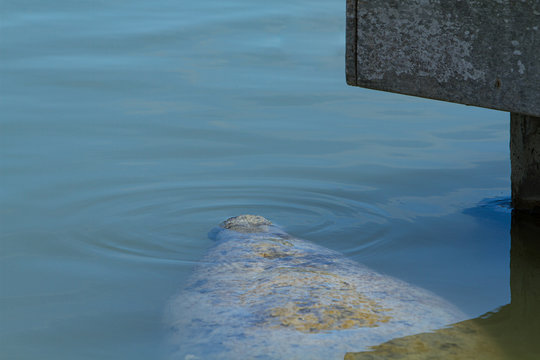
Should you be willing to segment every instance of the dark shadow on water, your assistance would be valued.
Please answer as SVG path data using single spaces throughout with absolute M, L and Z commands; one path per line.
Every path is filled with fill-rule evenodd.
M 473 212 L 474 209 L 484 209 L 497 212 L 511 213 L 512 209 L 511 198 L 509 197 L 504 197 L 502 198 L 492 198 L 486 199 L 480 202 L 477 207 L 465 210 L 464 213 Z
M 535 360 L 540 358 L 540 216 L 512 211 L 510 265 L 511 302 L 501 307 L 474 319 L 464 321 L 431 333 L 424 333 L 395 339 L 374 347 L 369 352 L 349 353 L 344 358 L 348 360 L 411 359 L 479 359 L 483 360 L 514 359 Z M 472 215 L 479 215 L 486 211 L 495 216 L 492 211 L 511 212 L 509 199 L 490 199 L 465 212 Z

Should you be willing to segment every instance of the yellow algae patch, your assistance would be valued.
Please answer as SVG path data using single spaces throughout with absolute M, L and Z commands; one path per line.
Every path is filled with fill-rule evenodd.
M 293 245 L 293 243 L 285 239 L 276 237 L 272 237 L 274 238 L 268 238 L 273 242 L 278 243 L 285 246 L 292 247 Z
M 292 251 L 288 248 L 293 244 L 283 244 L 283 245 L 276 243 L 261 242 L 256 244 L 252 245 L 252 248 L 255 254 L 262 257 L 271 259 L 280 258 L 291 256 L 296 253 Z
M 392 318 L 386 314 L 392 309 L 385 309 L 374 300 L 367 298 L 352 284 L 342 276 L 315 269 L 288 267 L 282 267 L 271 270 L 265 277 L 255 280 L 252 285 L 241 297 L 242 302 L 246 305 L 255 307 L 262 306 L 267 309 L 262 323 L 274 327 L 288 327 L 298 331 L 311 333 L 315 332 L 377 326 L 381 323 L 387 322 Z
M 281 326 L 290 327 L 302 332 L 315 332 L 333 330 L 340 330 L 363 327 L 374 327 L 381 323 L 387 322 L 392 318 L 389 316 L 382 315 L 374 302 L 361 299 L 357 299 L 353 304 L 345 306 L 316 304 L 309 306 L 303 306 L 296 303 L 290 303 L 283 307 L 271 309 L 270 315 L 277 318 Z

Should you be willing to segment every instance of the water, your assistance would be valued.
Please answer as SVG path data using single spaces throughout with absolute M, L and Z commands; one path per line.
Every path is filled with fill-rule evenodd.
M 193 267 L 212 244 L 205 234 L 224 218 L 244 213 L 260 214 L 283 226 L 288 232 L 340 252 L 377 270 L 430 290 L 454 304 L 472 318 L 510 303 L 510 213 L 506 205 L 510 194 L 508 136 L 509 114 L 348 87 L 344 79 L 344 1 L 250 1 L 48 1 L 3 0 L 0 6 L 1 202 L 1 300 L 0 356 L 11 359 L 148 359 L 162 356 L 167 330 L 162 317 L 168 300 L 181 289 Z

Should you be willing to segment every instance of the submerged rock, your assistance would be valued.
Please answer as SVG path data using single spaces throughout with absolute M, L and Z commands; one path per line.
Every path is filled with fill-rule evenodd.
M 216 243 L 194 271 L 187 287 L 171 301 L 167 319 L 174 330 L 172 341 L 175 346 L 174 359 L 343 359 L 347 352 L 358 352 L 395 338 L 430 331 L 465 319 L 465 315 L 444 300 L 427 291 L 388 276 L 381 275 L 335 251 L 292 237 L 263 217 L 250 215 L 243 215 L 226 220 L 214 233 Z

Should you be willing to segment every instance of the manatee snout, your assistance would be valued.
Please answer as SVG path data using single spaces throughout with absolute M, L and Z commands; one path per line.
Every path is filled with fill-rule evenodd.
M 262 232 L 266 231 L 268 226 L 272 225 L 272 223 L 264 217 L 256 215 L 241 215 L 233 217 L 226 220 L 220 224 L 220 227 L 242 233 L 253 233 Z
M 213 240 L 219 240 L 221 236 L 219 235 L 225 235 L 225 233 L 233 232 L 243 234 L 268 233 L 272 228 L 273 232 L 277 230 L 281 233 L 276 226 L 272 224 L 272 222 L 262 216 L 245 214 L 229 218 L 221 223 L 209 232 L 208 237 Z

